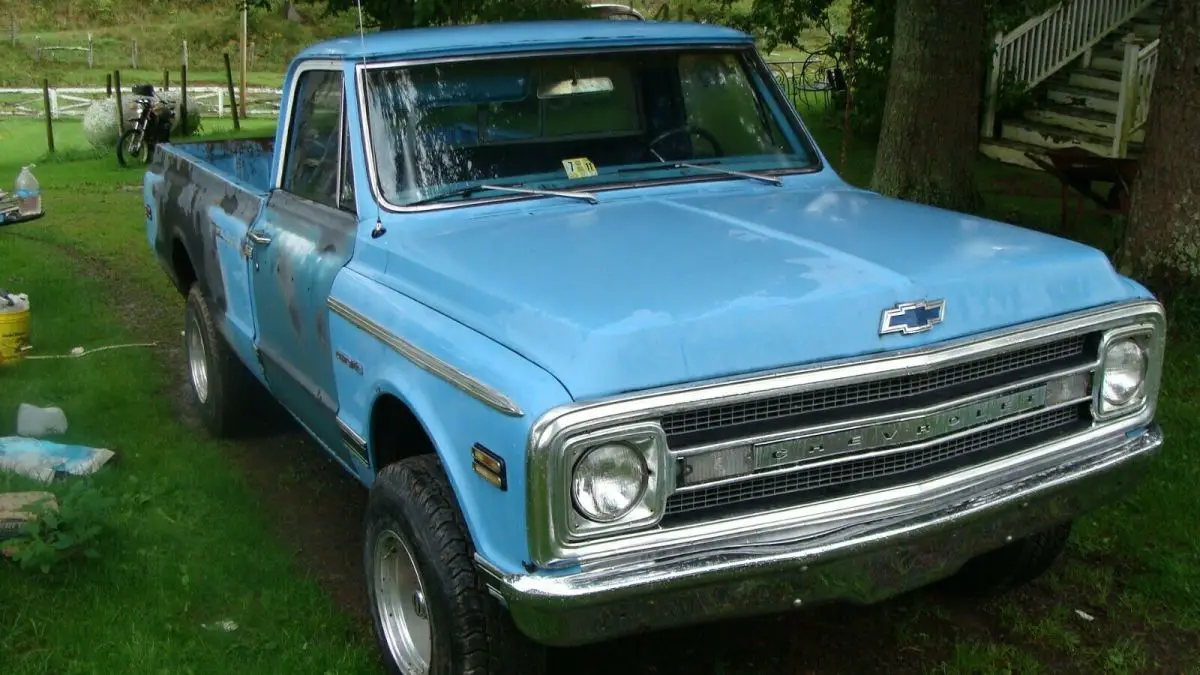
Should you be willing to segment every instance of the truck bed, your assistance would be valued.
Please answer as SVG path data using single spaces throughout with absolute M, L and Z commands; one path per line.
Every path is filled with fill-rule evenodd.
M 222 141 L 173 144 L 169 146 L 182 154 L 208 164 L 210 169 L 245 184 L 257 191 L 264 193 L 268 191 L 270 186 L 270 174 L 274 149 L 274 136 L 265 138 L 239 139 Z
M 224 312 L 228 298 L 226 284 L 240 282 L 221 273 L 223 260 L 230 275 L 245 275 L 239 270 L 241 241 L 248 227 L 260 213 L 270 189 L 274 137 L 187 143 L 171 143 L 160 146 L 146 175 L 145 198 L 152 211 L 148 212 L 147 235 L 160 263 L 183 293 L 192 280 L 197 281 L 216 308 Z

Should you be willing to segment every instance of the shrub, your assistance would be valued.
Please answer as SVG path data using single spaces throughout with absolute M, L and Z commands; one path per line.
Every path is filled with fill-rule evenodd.
M 103 531 L 112 501 L 84 480 L 73 484 L 60 498 L 58 509 L 42 501 L 30 508 L 34 518 L 23 526 L 20 534 L 5 545 L 5 551 L 23 569 L 37 569 L 46 574 L 56 565 L 79 556 L 95 559 L 99 554 L 96 544 Z

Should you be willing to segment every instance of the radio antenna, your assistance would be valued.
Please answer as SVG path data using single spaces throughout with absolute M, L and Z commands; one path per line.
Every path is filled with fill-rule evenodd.
M 360 34 L 360 61 L 365 67 L 366 63 L 365 32 L 361 0 L 356 0 L 356 4 L 359 34 Z M 376 222 L 370 234 L 373 239 L 378 238 L 387 232 L 383 225 L 381 219 L 380 208 L 377 202 L 375 203 L 376 217 Z M 365 153 L 370 151 L 368 147 L 369 140 L 364 137 L 363 141 L 364 155 L 365 160 Z M 359 80 L 360 89 L 365 83 L 365 76 Z M 359 92 L 359 96 L 366 96 L 365 90 Z M 360 128 L 365 130 L 365 118 Z
M 365 49 L 365 38 L 361 0 L 356 0 L 358 25 L 360 36 L 360 44 Z M 365 61 L 365 54 L 364 59 Z

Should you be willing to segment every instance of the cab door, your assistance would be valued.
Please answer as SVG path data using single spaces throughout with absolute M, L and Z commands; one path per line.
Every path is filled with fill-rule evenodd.
M 289 125 L 285 136 L 282 178 L 278 188 L 271 192 L 261 218 L 248 236 L 253 264 L 250 272 L 256 329 L 256 345 L 268 385 L 279 401 L 331 450 L 346 460 L 337 419 L 339 406 L 336 395 L 333 351 L 330 344 L 327 302 L 335 277 L 353 255 L 357 222 L 349 154 L 343 73 L 340 67 L 309 67 L 297 72 Z

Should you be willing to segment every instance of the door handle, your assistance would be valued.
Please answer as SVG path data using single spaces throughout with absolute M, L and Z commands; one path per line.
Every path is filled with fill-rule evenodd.
M 249 230 L 246 236 L 253 244 L 265 246 L 270 244 L 272 241 L 271 237 L 261 234 L 252 230 Z

